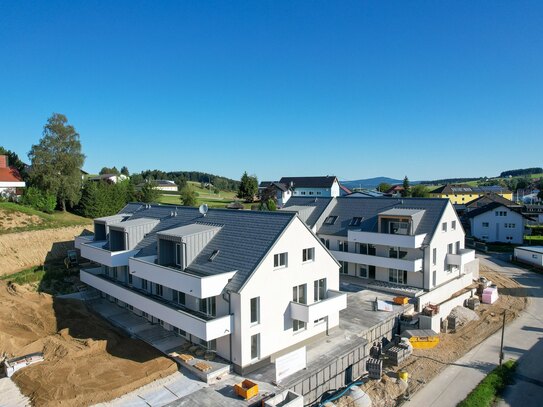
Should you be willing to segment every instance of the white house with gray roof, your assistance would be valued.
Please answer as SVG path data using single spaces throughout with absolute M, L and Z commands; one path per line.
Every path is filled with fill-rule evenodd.
M 306 224 L 293 212 L 266 212 L 211 209 L 204 216 L 196 208 L 135 204 L 129 204 L 117 215 L 94 219 L 95 235 L 77 237 L 75 242 L 83 257 L 95 264 L 80 271 L 81 281 L 99 291 L 101 296 L 166 329 L 174 332 L 188 341 L 216 351 L 219 356 L 232 363 L 237 372 L 246 373 L 272 361 L 287 350 L 311 342 L 339 324 L 339 311 L 346 308 L 346 294 L 339 292 L 339 264 Z
M 465 233 L 451 202 L 445 199 L 403 198 L 362 198 L 352 199 L 339 197 L 330 199 L 314 199 L 292 198 L 282 211 L 295 211 L 317 235 L 341 265 L 340 272 L 342 276 L 357 278 L 362 284 L 419 298 L 420 307 L 429 302 L 441 302 L 468 285 L 478 276 L 478 261 L 473 250 L 465 248 Z

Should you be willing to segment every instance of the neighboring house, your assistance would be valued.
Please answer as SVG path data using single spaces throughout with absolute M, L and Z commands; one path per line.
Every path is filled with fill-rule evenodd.
M 499 203 L 508 207 L 521 207 L 521 205 L 517 205 L 515 202 L 495 193 L 487 193 L 465 204 L 465 208 L 466 212 L 483 207 L 489 204 L 494 202 Z
M 339 186 L 340 188 L 340 196 L 346 196 L 352 194 L 352 191 L 348 188 L 340 184 Z
M 366 197 L 383 197 L 387 196 L 386 194 L 375 190 L 365 189 L 360 189 L 356 188 L 358 189 L 354 189 L 352 193 L 345 195 L 345 197 L 353 198 Z
M 244 374 L 274 361 L 277 356 L 315 340 L 339 324 L 339 311 L 347 307 L 346 294 L 339 292 L 339 264 L 302 220 L 293 212 L 271 212 L 212 209 L 202 215 L 197 208 L 134 204 L 128 204 L 119 214 L 94 220 L 94 236 L 76 238 L 76 247 L 80 248 L 82 257 L 94 262 L 94 266 L 80 270 L 81 281 L 99 291 L 101 296 L 194 343 L 215 351 L 218 355 L 231 363 L 237 373 Z
M 88 177 L 88 180 L 93 181 L 103 181 L 115 184 L 129 178 L 126 175 L 122 174 L 100 174 L 102 175 Z
M 301 219 L 305 220 L 341 265 L 340 274 L 359 278 L 361 282 L 376 284 L 382 289 L 419 297 L 421 305 L 430 302 L 440 302 L 450 297 L 455 292 L 465 287 L 478 277 L 478 261 L 473 250 L 464 248 L 465 233 L 449 200 L 425 198 L 333 198 L 328 200 L 292 198 L 284 209 L 297 211 Z
M 386 191 L 384 191 L 385 194 L 396 197 L 402 196 L 401 195 L 404 190 L 404 189 L 403 185 L 394 185 Z
M 174 181 L 168 180 L 157 180 L 153 181 L 156 186 L 156 189 L 163 191 L 171 191 L 176 192 L 178 191 L 178 187 Z
M 514 199 L 511 191 L 499 186 L 487 186 L 473 187 L 466 184 L 448 184 L 431 191 L 429 195 L 433 198 L 447 198 L 454 204 L 465 204 L 474 200 L 484 195 L 492 194 L 496 194 L 510 200 Z
M 539 268 L 543 268 L 543 246 L 525 246 L 521 247 L 516 247 L 514 250 L 514 256 L 516 260 L 525 263 L 536 266 Z
M 283 207 L 291 197 L 337 197 L 351 191 L 346 188 L 342 188 L 336 176 L 315 176 L 313 177 L 284 177 L 277 181 L 265 181 L 260 183 L 259 188 L 259 192 L 262 197 L 262 192 L 267 188 L 273 188 L 276 193 L 277 203 L 279 207 Z
M 543 204 L 535 205 L 529 204 L 523 205 L 522 212 L 524 215 L 534 219 L 538 223 L 539 223 L 543 224 Z
M 518 209 L 509 207 L 497 202 L 493 202 L 481 207 L 470 211 L 464 216 L 469 222 L 471 236 L 483 241 L 490 242 L 496 242 L 518 244 L 522 244 L 524 240 L 525 225 L 527 221 L 532 219 L 522 214 Z
M 8 155 L 0 155 L 0 196 L 5 198 L 18 199 L 23 193 L 23 189 L 27 186 L 18 171 L 15 167 L 9 166 L 8 159 Z
M 290 187 L 280 182 L 270 181 L 264 181 L 259 184 L 258 192 L 260 200 L 267 192 L 271 195 L 275 196 L 277 203 L 278 207 L 282 207 L 289 200 L 292 195 L 292 189 L 288 188 Z

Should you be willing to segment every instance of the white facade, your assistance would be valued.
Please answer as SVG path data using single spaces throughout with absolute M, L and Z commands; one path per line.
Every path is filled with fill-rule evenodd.
M 274 361 L 275 357 L 338 325 L 340 310 L 346 308 L 346 294 L 339 292 L 338 264 L 316 237 L 298 217 L 294 216 L 239 290 L 225 290 L 237 271 L 225 272 L 204 276 L 158 263 L 157 255 L 135 257 L 139 250 L 109 250 L 108 241 L 94 241 L 88 237 L 75 239 L 82 256 L 96 263 L 94 268 L 80 270 L 81 281 L 97 289 L 106 297 L 154 323 L 159 323 L 166 329 L 173 330 L 190 341 L 215 350 L 219 356 L 232 362 L 238 371 L 246 371 Z M 113 223 L 110 230 L 116 229 L 120 223 Z M 159 233 L 167 235 L 168 229 Z
M 476 238 L 488 242 L 497 242 L 517 244 L 522 244 L 523 240 L 525 224 L 525 218 L 519 213 L 510 209 L 505 206 L 498 207 L 470 218 L 471 234 Z
M 543 268 L 543 246 L 529 246 L 525 247 L 518 247 L 514 249 L 514 255 L 517 260 L 527 264 L 531 264 L 540 268 Z
M 299 187 L 295 186 L 293 190 L 293 196 L 298 197 L 336 197 L 340 196 L 340 190 L 339 181 L 335 180 L 330 188 L 319 188 L 315 187 L 311 188 L 307 187 Z

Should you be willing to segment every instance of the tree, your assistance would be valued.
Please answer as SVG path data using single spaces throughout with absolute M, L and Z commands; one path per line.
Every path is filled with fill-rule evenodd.
M 414 197 L 425 198 L 430 196 L 429 190 L 426 186 L 419 184 L 411 188 L 411 196 Z
M 130 174 L 128 168 L 125 166 L 123 166 L 120 171 L 121 174 L 127 176 L 128 178 Z
M 239 186 L 238 195 L 237 193 L 238 198 L 243 199 L 247 202 L 253 202 L 254 198 L 258 191 L 258 181 L 256 176 L 249 176 L 245 171 L 242 177 L 241 176 L 241 181 Z
M 44 193 L 38 189 L 34 187 L 29 187 L 25 189 L 25 190 L 23 195 L 21 199 L 21 203 L 43 212 L 49 213 L 53 213 L 56 206 L 56 199 L 55 195 L 49 194 Z
M 16 153 L 1 146 L 0 147 L 0 155 L 6 155 L 8 158 L 8 165 L 14 167 L 19 173 L 23 178 L 25 180 L 27 179 L 27 175 L 26 166 L 20 159 Z
M 196 194 L 193 188 L 188 185 L 187 185 L 181 190 L 180 197 L 183 206 L 196 206 L 197 204 Z
M 138 193 L 137 197 L 139 201 L 145 203 L 150 203 L 155 202 L 159 199 L 160 192 L 152 182 L 145 182 Z
M 392 188 L 392 185 L 388 183 L 384 182 L 382 182 L 378 185 L 377 190 L 380 192 L 385 192 Z
M 120 173 L 116 166 L 111 167 L 113 168 L 105 167 L 104 167 L 100 170 L 99 174 L 101 175 L 108 174 L 112 174 L 119 175 Z
M 91 218 L 107 216 L 117 213 L 126 205 L 126 203 L 133 200 L 133 189 L 128 180 L 116 184 L 103 181 L 87 181 L 84 185 L 82 192 L 82 197 L 78 206 L 77 211 L 80 215 Z
M 81 150 L 80 136 L 72 125 L 67 124 L 68 120 L 63 114 L 54 113 L 48 120 L 43 131 L 43 136 L 38 145 L 33 145 L 29 154 L 32 169 L 30 175 L 31 184 L 47 194 L 54 194 L 64 212 L 67 203 L 72 206 L 78 203 L 81 195 L 81 170 L 85 157 Z
M 402 197 L 408 197 L 411 195 L 410 186 L 409 180 L 407 176 L 405 176 L 403 182 L 403 189 L 401 192 Z

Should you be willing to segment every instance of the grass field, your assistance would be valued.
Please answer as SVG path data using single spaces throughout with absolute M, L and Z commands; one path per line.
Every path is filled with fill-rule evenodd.
M 189 181 L 189 184 L 194 190 L 198 194 L 197 199 L 197 205 L 206 204 L 210 207 L 223 208 L 230 203 L 238 200 L 236 197 L 236 192 L 230 191 L 220 191 L 217 195 L 211 190 L 201 188 L 200 183 Z M 179 193 L 165 193 L 160 196 L 159 203 L 178 205 L 181 205 Z M 250 208 L 252 204 L 243 203 L 242 203 L 246 209 Z
M 52 214 L 47 214 L 25 206 L 10 202 L 0 202 L 0 214 L 3 218 L 0 224 L 0 234 L 36 230 L 91 224 L 93 221 L 68 212 L 56 211 Z M 10 225 L 8 228 L 8 222 Z

